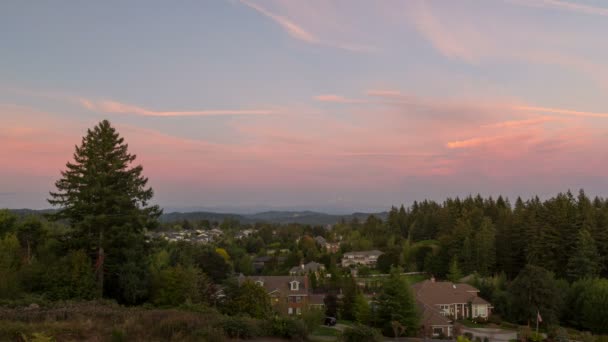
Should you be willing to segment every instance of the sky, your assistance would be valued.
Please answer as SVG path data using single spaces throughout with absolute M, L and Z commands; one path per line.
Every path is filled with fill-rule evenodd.
M 155 202 L 166 208 L 185 210 L 197 208 L 242 212 L 270 209 L 311 209 L 329 212 L 374 211 L 413 201 L 479 194 L 484 196 L 547 197 L 570 189 L 604 197 L 608 191 L 608 0 L 385 0 L 322 0 L 94 1 L 29 2 L 8 0 L 0 5 L 0 207 L 48 209 L 47 197 L 86 130 L 107 118 L 127 141 L 155 191 Z

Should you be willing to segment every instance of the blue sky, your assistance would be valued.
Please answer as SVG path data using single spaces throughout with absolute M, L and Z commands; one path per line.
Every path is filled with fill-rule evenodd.
M 156 1 L 42 2 L 6 1 L 0 7 L 0 141 L 6 147 L 0 152 L 3 168 L 0 172 L 0 206 L 43 208 L 49 190 L 86 128 L 107 117 L 126 138 L 156 190 L 156 202 L 168 207 L 258 208 L 263 207 L 307 208 L 350 211 L 382 208 L 421 199 L 481 193 L 485 195 L 549 195 L 562 191 L 584 187 L 590 194 L 604 195 L 608 189 L 603 173 L 608 161 L 605 150 L 608 108 L 608 3 L 603 1 L 535 0 L 441 1 L 437 0 L 365 1 L 212 0 L 172 3 Z

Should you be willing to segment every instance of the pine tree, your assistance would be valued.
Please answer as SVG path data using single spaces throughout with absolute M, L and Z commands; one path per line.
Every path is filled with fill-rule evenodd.
M 476 258 L 475 263 L 477 266 L 477 270 L 481 275 L 486 276 L 491 275 L 492 271 L 493 271 L 496 258 L 495 237 L 495 229 L 490 219 L 486 217 L 482 222 L 480 228 L 475 237 L 474 248 L 476 252 L 475 255 Z
M 572 281 L 585 278 L 592 278 L 598 276 L 600 271 L 600 261 L 601 259 L 596 247 L 594 240 L 587 229 L 581 229 L 579 232 L 576 247 L 571 255 L 567 265 L 567 276 Z
M 419 324 L 419 318 L 415 301 L 412 291 L 408 282 L 400 275 L 398 270 L 394 268 L 385 282 L 377 299 L 377 307 L 375 321 L 380 324 L 383 331 L 386 335 L 394 334 L 391 322 L 396 321 L 400 323 L 406 330 L 409 335 L 417 333 Z
M 453 259 L 450 265 L 449 272 L 447 276 L 448 280 L 449 280 L 456 283 L 457 282 L 463 277 L 462 273 L 459 267 L 457 258 L 453 258 Z
M 62 172 L 62 177 L 55 184 L 58 191 L 50 193 L 49 204 L 60 208 L 51 218 L 67 220 L 71 225 L 73 232 L 70 242 L 74 247 L 83 249 L 94 259 L 98 293 L 125 302 L 135 302 L 143 298 L 134 298 L 138 288 L 145 288 L 145 279 L 140 279 L 145 273 L 134 274 L 126 271 L 124 266 L 134 270 L 134 265 L 142 264 L 139 269 L 144 270 L 144 229 L 154 224 L 161 212 L 158 206 L 148 206 L 153 194 L 152 189 L 146 187 L 148 180 L 142 176 L 142 165 L 133 166 L 136 156 L 128 153 L 128 146 L 108 121 L 104 120 L 92 129 L 88 130 L 80 145 L 75 148 L 74 161 L 66 163 L 66 170 Z

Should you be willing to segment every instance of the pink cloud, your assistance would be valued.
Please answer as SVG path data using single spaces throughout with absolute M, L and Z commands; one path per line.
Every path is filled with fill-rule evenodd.
M 490 124 L 481 126 L 487 128 L 508 128 L 521 127 L 525 127 L 542 124 L 549 122 L 554 122 L 559 120 L 553 117 L 543 116 L 542 117 L 520 120 L 511 120 Z
M 304 29 L 293 22 L 282 16 L 272 13 L 261 6 L 249 1 L 245 0 L 240 0 L 243 4 L 253 9 L 276 22 L 278 24 L 290 35 L 294 38 L 313 44 L 318 44 L 320 43 L 319 39 L 309 32 Z
M 553 114 L 559 114 L 576 116 L 583 117 L 604 118 L 608 118 L 608 113 L 602 113 L 572 110 L 556 108 L 539 107 L 533 106 L 517 106 L 513 108 L 516 110 L 530 112 L 548 113 Z
M 293 38 L 304 42 L 310 44 L 329 47 L 356 52 L 374 52 L 378 49 L 368 45 L 355 43 L 347 40 L 329 38 L 336 32 L 342 29 L 335 25 L 336 18 L 333 14 L 330 4 L 290 1 L 273 1 L 276 11 L 272 11 L 256 2 L 248 0 L 240 0 L 240 2 L 261 14 L 269 18 L 276 23 Z M 292 18 L 296 16 L 299 20 L 307 23 L 307 28 L 300 24 Z M 309 28 L 315 28 L 318 34 L 313 33 Z M 276 12 L 281 12 L 286 13 L 285 16 Z
M 584 4 L 558 0 L 506 0 L 508 2 L 530 7 L 545 8 L 550 8 L 569 11 L 579 13 L 593 15 L 604 16 L 608 16 L 608 8 L 602 7 L 598 7 Z
M 344 97 L 339 95 L 331 94 L 325 94 L 323 95 L 319 95 L 314 97 L 315 100 L 321 102 L 329 102 L 336 103 L 351 104 L 355 103 L 359 104 L 366 103 L 368 102 L 365 100 L 349 98 Z
M 276 110 L 262 109 L 232 110 L 208 110 L 186 111 L 157 111 L 133 105 L 122 103 L 117 101 L 109 100 L 94 101 L 89 99 L 81 98 L 77 102 L 83 107 L 92 111 L 107 113 L 112 113 L 131 114 L 143 116 L 171 117 L 188 116 L 211 116 L 234 115 L 261 115 L 276 114 Z

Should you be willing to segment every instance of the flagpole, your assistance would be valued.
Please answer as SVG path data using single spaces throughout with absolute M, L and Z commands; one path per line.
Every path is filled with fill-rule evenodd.
M 539 324 L 539 315 L 540 315 L 538 310 L 537 308 L 536 324 L 536 338 L 538 338 Z

